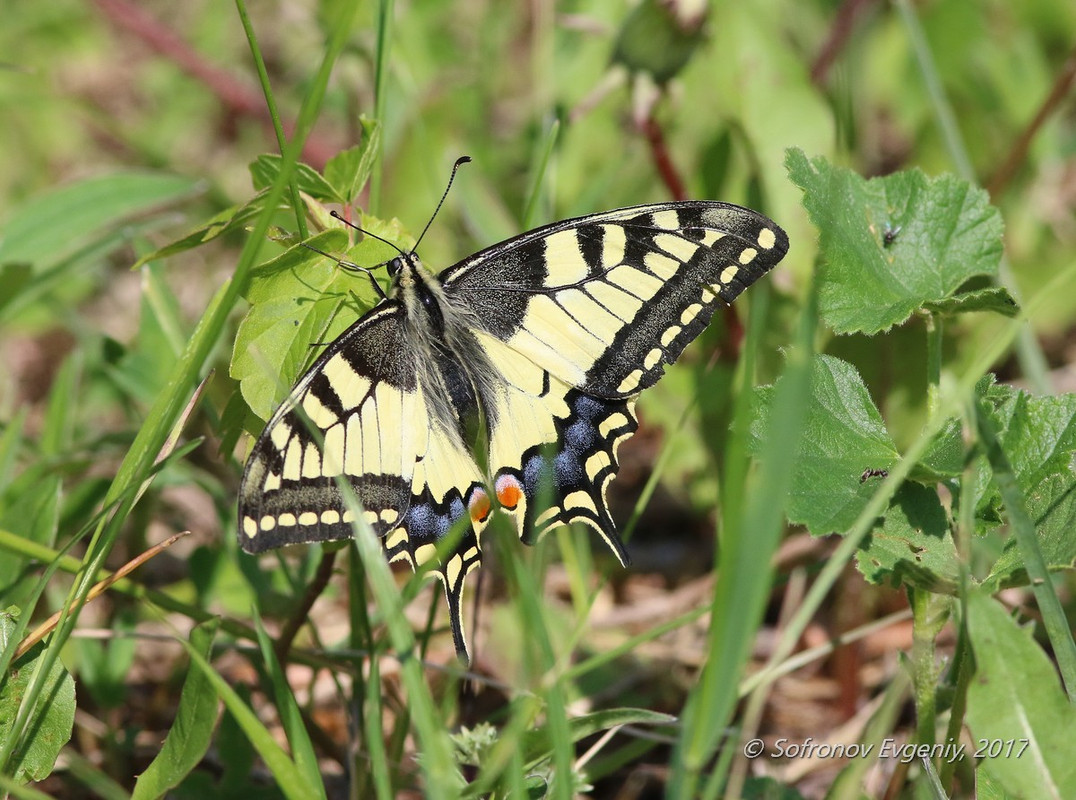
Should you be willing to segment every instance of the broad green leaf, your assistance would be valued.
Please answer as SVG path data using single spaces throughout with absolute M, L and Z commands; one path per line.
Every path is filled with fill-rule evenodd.
M 293 176 L 299 190 L 323 202 L 334 202 L 343 203 L 344 199 L 327 180 L 312 168 L 301 163 L 296 165 Z M 275 154 L 263 154 L 255 159 L 249 166 L 254 187 L 258 192 L 266 189 L 274 183 L 279 173 L 282 160 L 280 156 Z
M 333 339 L 328 326 L 347 299 L 345 292 L 349 289 L 362 292 L 364 281 L 342 271 L 335 262 L 306 247 L 297 245 L 256 270 L 252 275 L 247 296 L 252 306 L 238 327 L 230 372 L 231 376 L 240 383 L 242 393 L 248 405 L 259 417 L 266 419 L 316 352 L 315 344 Z M 310 245 L 326 252 L 336 252 L 346 246 L 346 235 L 339 231 L 331 231 L 311 239 Z M 357 319 L 360 310 L 356 309 L 352 317 Z M 346 281 L 348 285 L 345 290 L 340 287 Z
M 79 247 L 135 214 L 143 213 L 154 206 L 176 201 L 191 193 L 197 184 L 192 179 L 173 175 L 149 173 L 116 173 L 88 179 L 60 188 L 22 204 L 17 212 L 0 225 L 0 264 L 15 262 L 33 263 L 37 268 L 44 264 L 56 263 Z
M 25 471 L 6 487 L 5 496 L 11 498 L 9 503 L 0 513 L 0 526 L 31 542 L 52 547 L 55 543 L 58 532 L 62 497 L 62 478 L 38 463 Z M 29 591 L 36 581 L 36 576 L 27 570 L 28 559 L 20 555 L 5 552 L 0 558 L 0 604 L 18 604 L 24 601 L 23 593 Z
M 912 470 L 911 479 L 928 484 L 961 476 L 964 467 L 965 449 L 962 424 L 959 419 L 953 418 L 946 425 L 932 440 L 926 452 Z
M 871 532 L 856 555 L 859 570 L 871 583 L 888 583 L 894 586 L 907 585 L 933 592 L 954 593 L 959 581 L 959 561 L 944 509 L 935 490 L 912 482 L 906 482 L 897 492 L 880 522 Z
M 159 753 L 137 780 L 132 795 L 132 800 L 147 800 L 164 796 L 166 792 L 176 787 L 201 761 L 208 749 L 217 723 L 219 700 L 212 684 L 200 669 L 192 669 L 187 672 L 173 723 Z M 220 623 L 220 618 L 213 618 L 192 628 L 190 636 L 191 646 L 204 658 L 208 660 L 212 643 Z
M 871 335 L 906 321 L 912 313 L 928 304 L 946 303 L 970 277 L 996 274 L 1002 251 L 1002 221 L 997 209 L 989 205 L 987 192 L 948 174 L 931 179 L 916 169 L 867 180 L 846 169 L 833 166 L 821 157 L 809 161 L 801 150 L 791 149 L 785 160 L 791 179 L 804 190 L 804 204 L 821 235 L 820 242 L 824 265 L 821 275 L 820 310 L 823 319 L 838 333 L 864 332 Z
M 346 205 L 353 206 L 370 176 L 374 161 L 378 154 L 381 131 L 379 123 L 375 120 L 360 118 L 362 129 L 362 139 L 360 144 L 339 153 L 328 161 L 324 170 L 325 180 L 333 187 L 336 194 L 343 199 Z
M 980 740 L 1015 741 L 1013 753 L 984 758 L 976 767 L 1001 783 L 1006 791 L 1017 797 L 1062 799 L 1076 797 L 1076 761 L 1073 757 L 1072 734 L 1076 727 L 1076 711 L 1062 689 L 1055 667 L 1028 630 L 1019 628 L 1002 606 L 981 590 L 970 593 L 967 603 L 967 625 L 975 661 L 975 673 L 968 687 L 966 719 L 975 744 Z
M 1076 479 L 1071 475 L 1055 474 L 1046 478 L 1026 493 L 1027 506 L 1035 527 L 1036 538 L 1046 566 L 1050 570 L 1070 569 L 1076 566 Z M 1028 576 L 1024 568 L 1024 561 L 1015 538 L 1011 537 L 1006 541 L 1003 553 L 994 564 L 984 584 L 988 588 L 995 589 L 1007 586 L 1028 585 Z
M 20 782 L 42 780 L 51 774 L 60 750 L 69 741 L 73 728 L 75 708 L 75 690 L 73 678 L 58 660 L 53 666 L 45 681 L 37 703 L 36 718 L 27 728 L 27 737 L 15 751 L 7 772 Z M 38 661 L 45 648 L 40 642 L 14 663 L 9 671 L 0 677 L 0 741 L 7 741 L 11 735 L 11 729 Z M 15 617 L 10 609 L 0 613 L 0 652 L 5 649 L 16 628 Z
M 850 526 L 873 493 L 876 486 L 872 480 L 861 480 L 866 470 L 888 470 L 899 455 L 865 386 L 853 366 L 832 356 L 817 356 L 812 365 L 810 396 L 803 399 L 808 406 L 800 450 L 787 456 L 795 463 L 788 512 L 789 521 L 807 526 L 813 535 L 842 532 Z M 766 437 L 774 386 L 756 389 L 757 409 L 751 427 L 750 446 L 758 454 Z
M 932 301 L 923 305 L 927 309 L 941 314 L 954 315 L 962 313 L 981 311 L 994 312 L 1006 317 L 1015 317 L 1019 312 L 1019 307 L 1015 300 L 1005 288 L 996 287 L 960 293 L 939 301 Z
M 1028 512 L 1034 523 L 1039 546 L 1049 569 L 1071 568 L 1076 562 L 1076 485 L 1076 476 L 1072 468 L 1076 460 L 1076 394 L 1037 397 L 1019 389 L 983 380 L 977 389 L 992 409 L 992 419 L 999 432 L 999 439 L 1026 499 Z M 1019 550 L 1014 540 L 1008 540 L 1002 555 L 993 566 L 985 584 L 992 589 L 1013 585 L 1023 585 L 1027 580 Z M 983 456 L 977 470 L 981 499 L 976 511 L 980 523 L 992 528 L 999 519 L 1000 497 L 993 483 L 988 464 Z
M 1037 397 L 1017 388 L 995 383 L 986 388 L 984 398 L 994 410 L 992 416 L 998 429 L 1002 445 L 1012 465 L 1020 486 L 1026 493 L 1052 474 L 1070 474 L 1076 452 L 1076 394 Z

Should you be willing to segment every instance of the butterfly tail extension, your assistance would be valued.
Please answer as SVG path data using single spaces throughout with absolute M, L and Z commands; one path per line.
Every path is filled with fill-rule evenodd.
M 473 482 L 464 496 L 455 488 L 450 488 L 439 501 L 427 483 L 411 499 L 408 512 L 386 539 L 386 550 L 390 561 L 405 560 L 416 570 L 433 563 L 429 571 L 440 579 L 443 585 L 449 610 L 450 626 L 457 655 L 463 663 L 469 663 L 469 651 L 462 619 L 462 606 L 466 577 L 481 564 L 480 536 L 488 521 L 491 507 L 485 489 L 477 482 Z

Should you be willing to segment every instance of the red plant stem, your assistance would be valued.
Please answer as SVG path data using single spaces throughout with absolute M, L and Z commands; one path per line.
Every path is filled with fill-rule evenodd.
M 687 194 L 682 180 L 672 161 L 665 143 L 663 131 L 651 113 L 642 123 L 641 129 L 648 142 L 655 165 L 673 200 L 682 201 L 687 199 Z
M 1018 168 L 1026 159 L 1029 148 L 1035 136 L 1049 117 L 1060 108 L 1076 81 L 1076 48 L 1067 58 L 1050 92 L 1027 127 L 1017 139 L 1004 163 L 993 175 L 987 186 L 991 198 L 997 198 L 1006 188 Z
M 831 26 L 827 39 L 811 67 L 810 76 L 813 83 L 818 87 L 823 84 L 831 67 L 834 63 L 850 37 L 854 27 L 855 20 L 865 8 L 876 0 L 846 0 L 839 8 Z

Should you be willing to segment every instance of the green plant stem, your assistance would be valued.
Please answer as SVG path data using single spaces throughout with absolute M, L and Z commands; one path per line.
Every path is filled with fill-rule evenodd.
M 244 0 L 236 0 L 237 11 L 246 36 L 272 123 L 278 146 L 279 153 L 283 154 L 287 143 L 285 134 L 273 93 L 268 74 Z M 288 182 L 291 204 L 296 217 L 297 230 L 301 238 L 305 240 L 309 236 L 305 218 L 305 206 L 301 200 L 293 175 Z
M 913 614 L 913 630 L 912 661 L 917 722 L 917 743 L 933 746 L 936 736 L 936 706 L 938 675 L 936 663 L 936 643 L 938 634 L 948 618 L 949 598 L 925 590 L 909 587 L 908 592 Z
M 374 88 L 374 113 L 376 121 L 384 126 L 387 103 L 387 68 L 392 36 L 392 21 L 394 13 L 394 0 L 381 0 L 378 4 L 376 50 Z M 369 182 L 369 195 L 368 204 L 369 212 L 375 216 L 379 216 L 382 183 L 384 146 L 383 137 L 378 139 L 378 151 L 375 155 Z
M 1066 691 L 1071 702 L 1076 703 L 1076 646 L 1063 608 L 1054 589 L 1039 546 L 1033 521 L 1028 511 L 1023 491 L 1018 484 L 1010 462 L 1002 447 L 988 409 L 981 400 L 977 400 L 975 410 L 976 426 L 1004 503 L 1012 532 L 1023 559 L 1030 583 L 1041 613 L 1045 630 L 1050 641 Z

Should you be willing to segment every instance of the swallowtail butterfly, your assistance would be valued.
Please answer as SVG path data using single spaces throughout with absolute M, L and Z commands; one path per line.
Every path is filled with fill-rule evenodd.
M 697 201 L 635 206 L 552 223 L 488 248 L 434 276 L 412 251 L 388 261 L 393 291 L 327 347 L 266 425 L 247 462 L 239 498 L 239 542 L 252 554 L 287 544 L 346 539 L 353 535 L 354 514 L 337 486 L 346 479 L 361 502 L 363 518 L 382 539 L 388 558 L 430 567 L 444 584 L 455 646 L 462 659 L 468 656 L 460 606 L 466 576 L 481 563 L 482 532 L 495 509 L 510 515 L 523 542 L 532 543 L 547 529 L 579 521 L 597 531 L 623 564 L 628 560 L 606 504 L 606 489 L 618 470 L 617 447 L 636 430 L 635 401 L 706 327 L 717 307 L 727 304 L 780 261 L 788 249 L 787 235 L 766 216 L 728 203 Z M 438 557 L 438 542 L 449 535 L 456 544 Z

